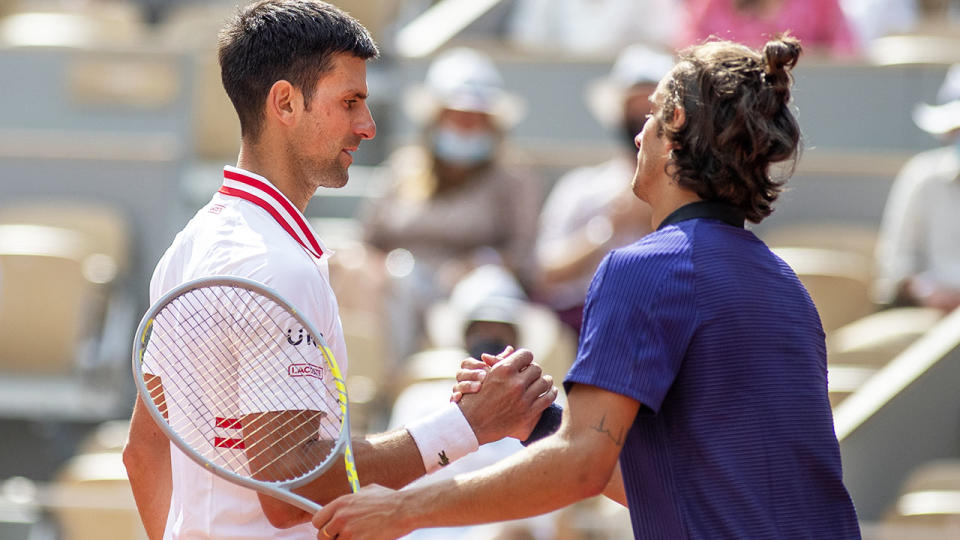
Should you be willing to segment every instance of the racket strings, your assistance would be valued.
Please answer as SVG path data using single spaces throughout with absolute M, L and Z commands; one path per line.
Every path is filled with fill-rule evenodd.
M 296 433 L 320 420 L 319 427 L 324 428 L 323 413 L 309 411 L 298 411 L 291 419 L 265 433 L 260 433 L 265 427 L 261 427 L 251 432 L 245 432 L 245 438 L 252 438 L 260 440 L 275 441 L 280 433 Z M 273 469 L 282 460 L 286 463 L 290 463 L 285 452 L 275 454 L 277 456 L 250 473 L 255 477 L 261 476 L 269 470 Z M 298 450 L 303 451 L 306 445 L 312 440 L 319 440 L 317 428 L 305 432 L 301 439 L 293 441 L 288 451 Z M 269 300 L 250 293 L 249 302 L 257 302 L 261 312 L 268 314 L 273 311 L 263 304 Z M 327 439 L 330 443 L 329 448 L 333 449 L 333 443 L 339 435 L 339 424 L 334 428 L 325 428 Z M 272 451 L 272 446 L 268 446 L 256 454 L 248 455 L 250 463 L 258 462 L 263 456 Z M 318 464 L 323 462 L 330 453 L 329 451 L 317 459 L 307 460 L 307 464 L 312 463 Z M 327 406 L 339 411 L 339 395 L 335 403 L 327 403 Z M 294 476 L 300 476 L 309 472 L 312 468 L 293 472 Z M 282 325 L 272 318 L 273 327 L 282 331 Z M 266 340 L 262 333 L 257 333 L 262 345 L 266 345 Z M 326 363 L 330 363 L 326 358 L 327 351 L 318 348 Z M 308 359 L 297 349 L 299 356 L 306 364 Z M 277 305 L 270 302 L 272 308 Z M 304 419 L 297 423 L 299 417 Z
M 253 431 L 245 430 L 243 438 L 258 442 L 262 440 L 278 442 L 273 445 L 266 446 L 258 453 L 254 454 L 246 453 L 250 463 L 256 463 L 266 454 L 274 450 L 280 439 L 279 433 L 295 433 L 314 422 L 315 415 L 302 410 L 288 420 L 266 433 L 262 432 L 268 424 Z M 266 325 L 260 320 L 254 327 L 266 330 L 253 334 L 247 333 L 244 337 L 255 338 L 259 342 L 252 346 L 245 343 L 239 344 L 240 350 L 247 350 L 251 348 L 267 346 L 267 337 L 271 333 L 266 329 L 270 326 L 282 332 L 282 326 L 272 319 L 273 325 Z M 276 456 L 259 468 L 251 472 L 255 477 L 276 466 L 282 459 L 284 464 L 289 464 L 293 461 L 286 458 L 286 453 L 273 452 Z M 259 310 L 255 310 L 249 305 L 239 306 L 239 310 L 234 312 L 271 314 L 271 310 L 261 303 L 266 299 L 250 294 L 247 302 L 259 302 Z M 289 441 L 284 441 L 290 452 L 300 448 L 313 438 L 317 431 L 315 428 L 312 433 L 307 431 L 300 440 L 293 441 L 292 447 Z M 289 472 L 295 477 L 310 471 L 309 469 Z M 329 440 L 336 440 L 337 432 L 330 433 L 328 429 Z M 300 359 L 306 361 L 300 350 L 296 349 Z M 298 418 L 304 419 L 297 423 Z
M 328 388 L 310 392 L 310 386 L 298 383 L 287 372 L 277 377 L 278 359 L 283 360 L 280 368 L 298 363 L 315 366 L 299 347 L 285 346 L 287 339 L 283 324 L 296 320 L 273 301 L 245 289 L 217 287 L 218 290 L 198 289 L 185 294 L 167 305 L 155 318 L 153 333 L 147 351 L 168 365 L 164 372 L 183 375 L 162 381 L 164 391 L 158 396 L 160 380 L 150 389 L 159 410 L 168 410 L 168 424 L 194 449 L 206 448 L 206 458 L 234 473 L 287 481 L 312 472 L 330 456 L 341 429 L 341 394 Z M 259 410 L 272 412 L 245 415 L 244 420 L 252 425 L 259 416 L 279 417 L 271 411 L 286 411 L 281 422 L 262 422 L 254 429 L 243 427 L 240 418 L 224 418 L 211 408 L 238 411 L 238 386 L 247 387 L 249 393 L 264 389 Z M 238 432 L 239 437 L 216 437 L 216 428 Z M 175 415 L 168 401 L 180 403 L 182 411 Z M 310 347 L 325 358 L 327 351 L 320 347 Z M 319 401 L 325 411 L 311 411 Z M 305 405 L 291 408 L 290 401 Z M 311 441 L 326 441 L 330 444 L 315 444 Z M 283 400 L 275 399 L 278 394 L 283 394 Z
M 225 454 L 227 456 L 233 457 L 229 460 L 233 462 L 234 467 L 241 465 L 247 461 L 242 459 L 237 459 L 238 456 L 242 456 L 242 454 L 234 452 Z M 257 439 L 256 435 L 261 435 L 260 439 L 265 435 L 254 432 L 252 433 L 246 433 L 244 438 L 251 439 Z M 289 429 L 297 429 L 297 426 L 291 427 L 288 422 L 288 425 L 281 425 L 277 427 L 274 431 Z M 301 471 L 288 470 L 288 476 L 298 476 L 300 472 L 305 472 L 306 468 Z M 263 337 L 266 332 L 259 332 L 255 334 L 248 333 L 248 335 L 253 335 L 262 339 L 259 340 L 263 341 Z M 250 456 L 251 462 L 259 456 L 253 455 L 255 456 Z M 262 322 L 255 327 L 261 328 L 263 327 Z M 305 441 L 312 437 L 308 435 L 304 437 Z M 308 421 L 304 421 L 299 423 L 300 427 Z M 245 306 L 243 309 L 249 310 L 249 306 Z M 235 317 L 234 319 L 234 324 L 238 321 Z M 294 417 L 291 422 L 297 420 Z M 213 349 L 214 353 L 216 353 L 216 349 Z M 194 441 L 198 440 L 194 437 Z M 245 347 L 249 347 L 247 344 Z M 223 356 L 222 354 L 217 356 Z M 209 350 L 206 352 L 210 352 Z M 233 427 L 237 427 L 236 425 Z M 228 446 L 230 445 L 228 442 Z M 195 310 L 192 311 L 196 312 Z

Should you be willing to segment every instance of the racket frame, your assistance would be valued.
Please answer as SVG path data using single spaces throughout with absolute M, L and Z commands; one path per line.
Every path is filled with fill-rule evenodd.
M 348 481 L 353 492 L 360 489 L 351 443 L 348 397 L 345 380 L 337 362 L 323 337 L 305 317 L 276 291 L 254 280 L 234 276 L 218 275 L 191 280 L 172 289 L 155 302 L 142 317 L 134 338 L 132 359 L 133 374 L 139 396 L 157 425 L 182 452 L 206 470 L 231 482 L 281 500 L 312 514 L 322 507 L 318 503 L 295 493 L 291 490 L 313 481 L 331 468 L 342 452 Z M 337 391 L 342 417 L 340 434 L 326 462 L 312 472 L 294 480 L 283 482 L 265 482 L 233 473 L 211 462 L 190 446 L 174 431 L 157 406 L 146 384 L 142 367 L 144 351 L 148 345 L 154 319 L 169 303 L 190 291 L 218 286 L 241 288 L 266 297 L 285 309 L 310 335 L 327 363 Z

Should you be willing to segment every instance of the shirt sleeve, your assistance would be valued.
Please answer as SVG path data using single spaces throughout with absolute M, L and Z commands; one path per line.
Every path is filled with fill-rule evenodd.
M 578 169 L 568 173 L 558 180 L 546 199 L 539 217 L 539 226 L 536 244 L 536 255 L 541 260 L 545 260 L 553 249 L 562 246 L 564 241 L 576 230 L 575 221 L 577 205 L 579 198 L 578 190 L 582 190 L 581 182 L 592 180 L 588 174 L 581 174 L 586 169 Z
M 509 228 L 505 231 L 507 242 L 505 251 L 511 265 L 521 280 L 527 284 L 532 282 L 536 266 L 535 250 L 539 213 L 542 202 L 542 183 L 539 177 L 531 174 L 517 173 L 504 171 L 503 183 L 500 190 L 500 196 L 504 198 L 506 215 L 504 216 Z
M 328 417 L 339 417 L 337 394 L 331 371 L 319 347 L 324 342 L 344 376 L 347 369 L 346 352 L 342 346 L 342 330 L 334 297 L 322 289 L 328 286 L 320 271 L 311 264 L 268 258 L 254 264 L 244 265 L 242 275 L 262 283 L 275 291 L 295 308 L 300 315 L 314 327 L 312 331 L 287 312 L 278 308 L 269 317 L 261 316 L 245 322 L 247 329 L 243 336 L 237 336 L 236 364 L 238 368 L 238 404 L 242 414 L 289 410 L 315 410 L 329 413 Z M 257 334 L 262 334 L 264 339 L 250 339 Z
M 929 176 L 929 162 L 923 159 L 921 155 L 909 162 L 900 173 L 894 183 L 887 202 L 877 243 L 877 272 L 878 276 L 875 287 L 876 300 L 885 304 L 894 301 L 900 286 L 907 279 L 920 272 L 920 252 L 922 248 L 921 234 L 925 209 L 921 195 Z
M 642 242 L 623 250 L 615 250 L 604 259 L 591 284 L 584 310 L 584 323 L 577 357 L 564 382 L 567 391 L 575 383 L 588 384 L 638 400 L 649 411 L 657 413 L 681 366 L 685 352 L 698 322 L 694 300 L 692 263 L 683 254 L 646 253 Z

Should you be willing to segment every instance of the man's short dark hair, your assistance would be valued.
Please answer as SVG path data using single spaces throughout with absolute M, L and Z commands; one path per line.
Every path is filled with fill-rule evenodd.
M 239 116 L 243 137 L 255 141 L 262 128 L 265 101 L 273 84 L 280 80 L 286 80 L 303 93 L 306 107 L 321 75 L 330 68 L 333 55 L 340 53 L 349 53 L 365 60 L 376 57 L 378 49 L 370 34 L 360 23 L 344 12 L 328 3 L 317 0 L 260 0 L 243 9 L 227 23 L 219 35 L 219 58 L 223 85 Z
M 733 42 L 711 41 L 682 51 L 680 60 L 665 82 L 664 103 L 660 104 L 660 122 L 663 132 L 674 145 L 668 164 L 668 171 L 681 187 L 695 192 L 703 199 L 724 201 L 741 209 L 748 220 L 758 223 L 772 212 L 772 204 L 778 197 L 786 180 L 771 178 L 771 164 L 790 160 L 795 164 L 800 144 L 800 128 L 789 107 L 792 79 L 790 73 L 802 51 L 799 41 L 789 36 L 781 36 L 767 43 L 762 53 Z M 685 124 L 674 128 L 669 125 L 678 106 L 685 112 Z

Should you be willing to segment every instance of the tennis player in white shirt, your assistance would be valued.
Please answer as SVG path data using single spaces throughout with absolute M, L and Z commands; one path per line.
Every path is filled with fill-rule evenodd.
M 240 117 L 242 137 L 237 167 L 225 166 L 222 187 L 180 232 L 157 266 L 150 284 L 151 303 L 182 282 L 213 275 L 233 275 L 260 281 L 293 303 L 324 336 L 344 371 L 348 363 L 336 299 L 329 283 L 327 267 L 329 252 L 302 215 L 317 187 L 342 187 L 348 181 L 348 168 L 361 141 L 375 137 L 376 127 L 367 105 L 366 62 L 379 54 L 374 41 L 358 22 L 330 4 L 315 0 L 262 0 L 243 9 L 220 33 L 219 56 L 224 86 Z M 134 409 L 124 460 L 141 518 L 151 539 L 226 538 L 314 538 L 317 534 L 304 511 L 217 478 L 172 447 L 138 399 Z M 353 442 L 360 481 L 398 488 L 476 449 L 479 445 L 509 436 L 525 439 L 557 392 L 550 377 L 544 376 L 527 351 L 511 351 L 488 377 L 480 394 L 470 395 L 403 429 L 357 439 Z M 306 495 L 322 504 L 349 490 L 344 469 L 336 467 L 306 487 Z M 228 445 L 238 435 L 228 414 L 217 421 L 218 434 L 212 444 Z M 300 328 L 289 328 L 284 338 L 295 344 L 309 338 Z

